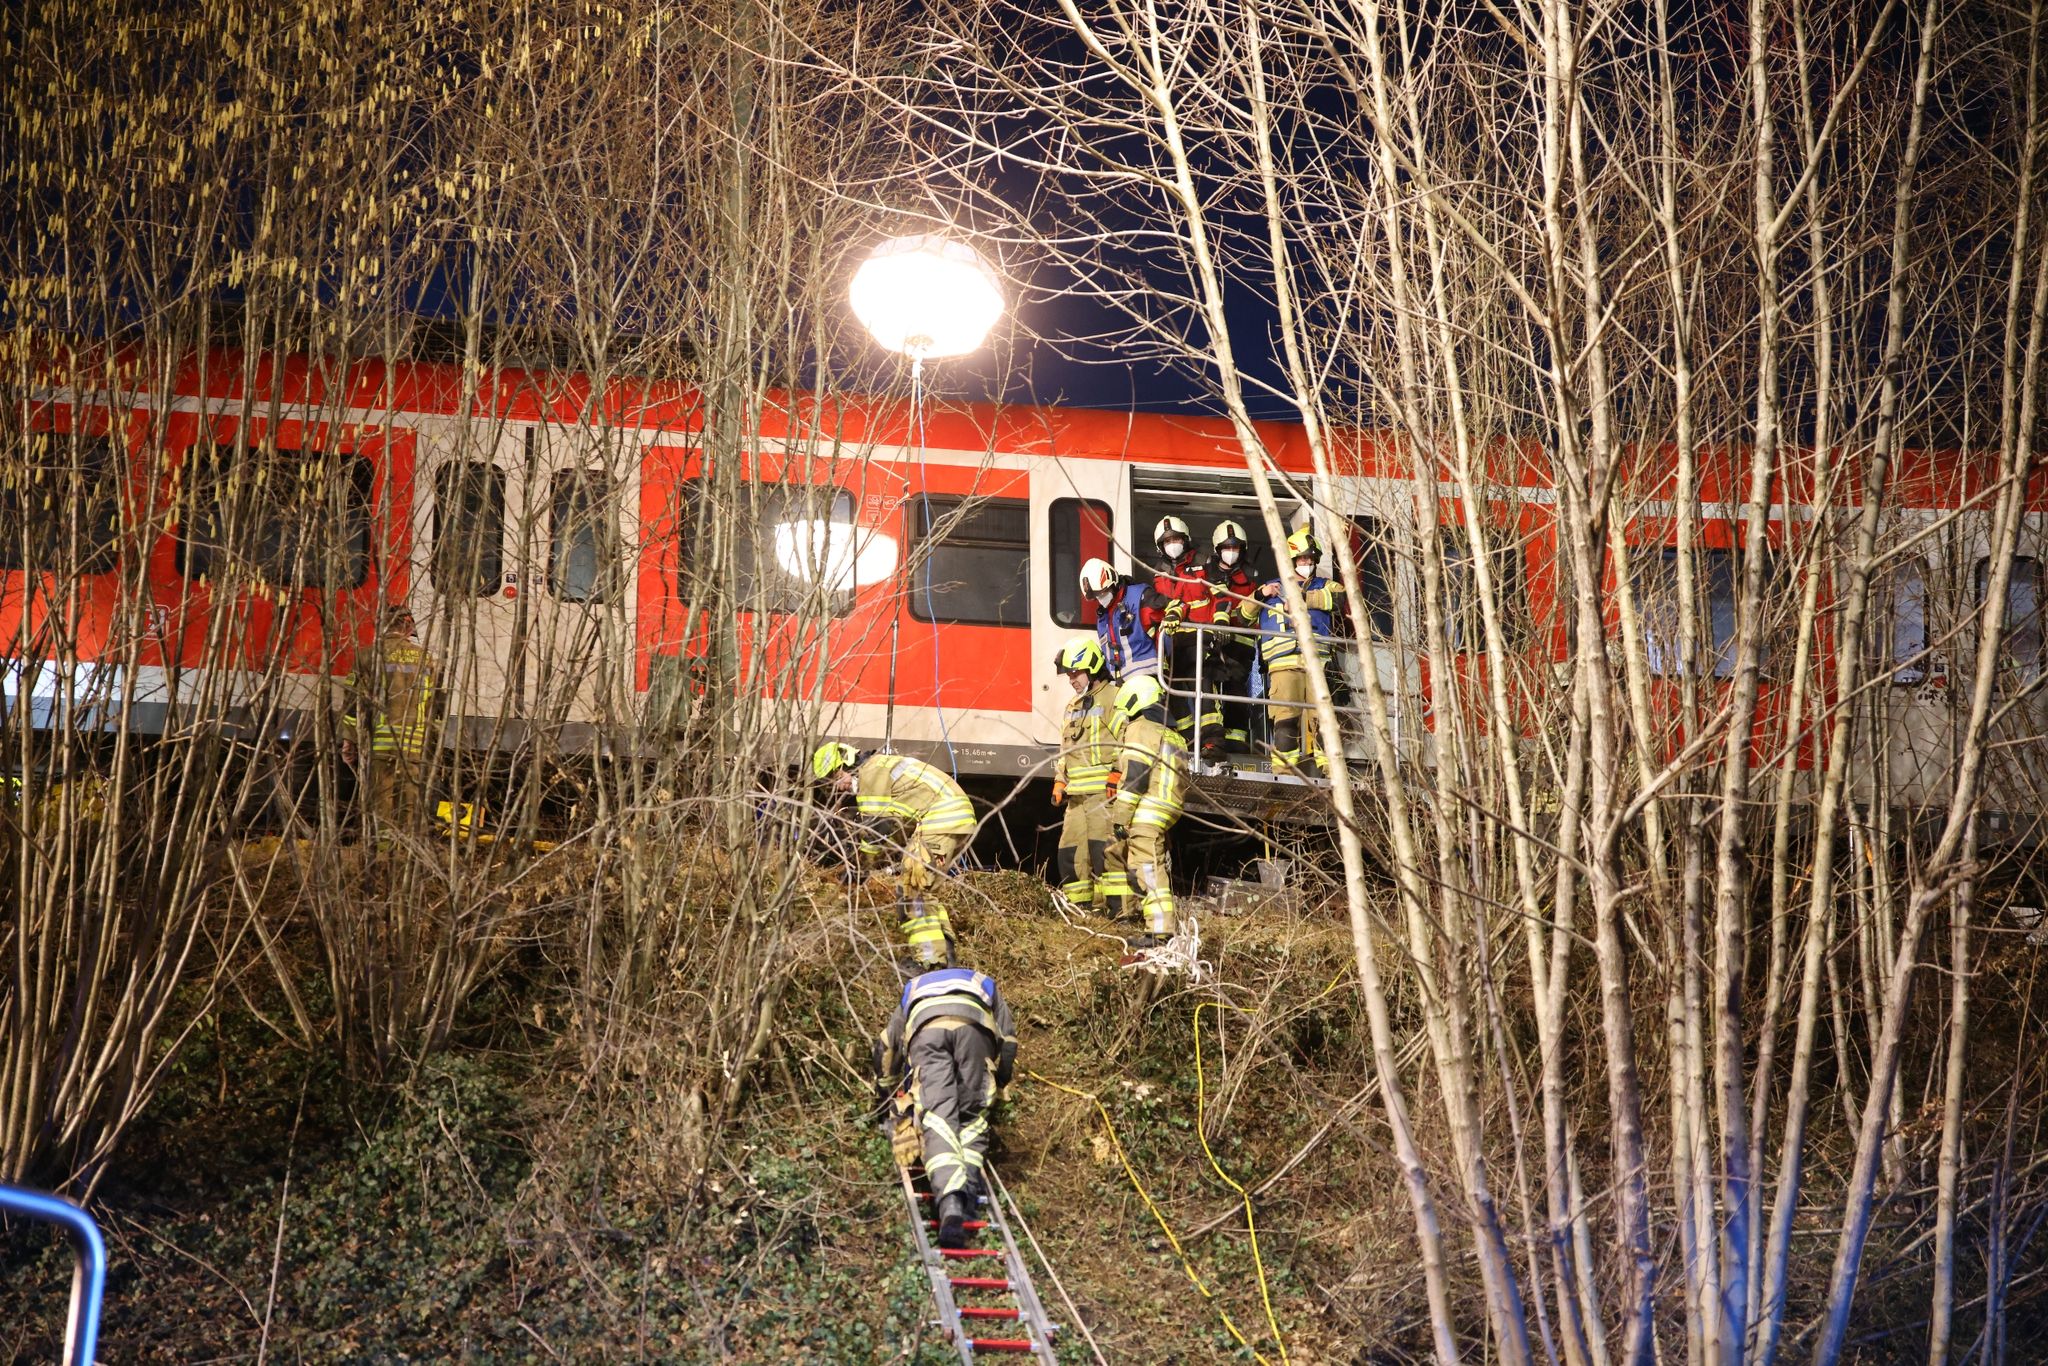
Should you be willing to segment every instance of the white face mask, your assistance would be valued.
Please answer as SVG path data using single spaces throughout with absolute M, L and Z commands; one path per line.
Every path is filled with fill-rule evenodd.
M 1305 580 L 1314 577 L 1316 568 L 1316 560 L 1297 560 L 1294 567 L 1298 577 Z
M 1220 551 L 1219 557 L 1222 564 L 1226 566 L 1234 566 L 1238 563 L 1241 553 L 1237 548 L 1225 548 Z
M 1186 542 L 1179 540 L 1166 540 L 1161 547 L 1163 552 L 1169 560 L 1178 561 L 1183 555 L 1186 549 Z
M 1110 604 L 1114 596 L 1113 590 L 1103 590 L 1095 595 L 1095 599 L 1100 607 L 1107 608 Z

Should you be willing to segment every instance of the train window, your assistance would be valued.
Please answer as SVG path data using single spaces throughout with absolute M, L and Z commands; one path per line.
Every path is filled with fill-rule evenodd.
M 1094 500 L 1064 498 L 1053 501 L 1048 512 L 1050 593 L 1053 621 L 1063 627 L 1093 627 L 1098 612 L 1094 601 L 1081 595 L 1078 582 L 1080 567 L 1091 559 L 1110 560 L 1113 534 L 1113 513 L 1108 504 Z
M 1891 676 L 1893 683 L 1918 686 L 1927 677 L 1928 631 L 1928 589 L 1924 565 L 1908 560 L 1900 566 L 1892 579 Z
M 1726 549 L 1696 550 L 1695 598 L 1700 615 L 1695 639 L 1711 652 L 1711 662 L 1705 673 L 1724 680 L 1735 673 L 1737 621 L 1741 587 L 1738 576 L 1744 559 L 1738 552 Z M 1646 661 L 1653 675 L 1674 677 L 1683 673 L 1677 580 L 1679 551 L 1665 548 L 1654 557 L 1640 557 L 1634 578 L 1644 639 Z M 1775 552 L 1765 552 L 1766 587 L 1762 597 L 1765 609 L 1785 601 L 1783 564 Z M 1773 624 L 1767 620 L 1759 650 L 1759 667 L 1769 671 Z
M 1445 624 L 1449 647 L 1456 652 L 1479 653 L 1488 649 L 1479 597 L 1475 561 L 1466 533 L 1461 528 L 1443 529 Z M 1507 540 L 1511 532 L 1496 530 L 1489 535 L 1488 552 L 1500 623 L 1505 638 L 1511 645 L 1523 638 L 1527 615 L 1521 608 L 1522 594 L 1516 546 Z
M 555 472 L 550 487 L 550 589 L 559 600 L 578 602 L 610 602 L 616 596 L 620 551 L 615 519 L 615 482 L 599 470 L 568 470 Z
M 1393 548 L 1385 528 L 1379 520 L 1368 516 L 1354 516 L 1351 520 L 1351 546 L 1357 565 L 1360 593 L 1374 635 L 1383 640 L 1392 640 L 1396 632 L 1394 585 L 1397 579 Z M 1323 567 L 1335 576 L 1339 569 L 1332 558 L 1326 555 Z
M 493 596 L 503 584 L 503 533 L 505 513 L 505 473 L 493 464 L 477 461 L 452 461 L 436 470 L 431 573 L 436 587 L 446 595 Z
M 920 494 L 906 500 L 912 511 L 913 543 L 910 609 L 916 619 L 941 623 L 1026 627 L 1029 623 L 1028 561 L 1029 547 L 1029 504 L 1025 499 L 969 498 Z
M 2043 661 L 2042 566 L 2040 560 L 2017 555 L 2013 560 L 2007 588 L 2000 664 L 2024 681 L 2031 682 L 2040 675 Z M 1985 603 L 1989 585 L 1991 562 L 1987 559 L 1978 559 L 1975 577 L 1976 600 L 1980 606 Z
M 114 568 L 121 535 L 120 507 L 123 466 L 110 436 L 82 437 L 64 433 L 28 433 L 24 461 L 0 466 L 0 570 L 34 570 L 49 572 L 103 573 Z
M 179 480 L 177 564 L 186 578 L 220 580 L 243 578 L 285 588 L 353 589 L 366 582 L 370 570 L 373 467 L 367 458 L 341 452 L 222 445 L 188 451 Z
M 684 485 L 683 538 L 686 552 L 677 590 L 686 602 L 692 595 L 693 575 L 726 577 L 737 611 L 845 615 L 851 608 L 856 588 L 869 581 L 868 575 L 886 576 L 876 561 L 887 558 L 893 565 L 893 550 L 879 531 L 856 529 L 852 494 L 837 485 L 796 482 L 744 482 L 730 495 L 739 505 L 732 516 L 705 499 L 701 480 Z

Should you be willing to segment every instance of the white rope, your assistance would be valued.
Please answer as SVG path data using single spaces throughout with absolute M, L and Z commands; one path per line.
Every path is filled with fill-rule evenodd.
M 1214 976 L 1213 966 L 1200 957 L 1200 936 L 1198 923 L 1192 916 L 1178 923 L 1178 932 L 1164 943 L 1152 948 L 1139 950 L 1130 955 L 1125 965 L 1133 969 L 1151 972 L 1158 976 L 1181 975 L 1187 978 L 1189 985 L 1201 985 Z

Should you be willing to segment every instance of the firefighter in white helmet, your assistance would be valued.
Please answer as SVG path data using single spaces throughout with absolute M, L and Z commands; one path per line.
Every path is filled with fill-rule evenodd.
M 1124 579 L 1106 560 L 1089 559 L 1078 574 L 1081 593 L 1096 605 L 1096 630 L 1111 678 L 1119 680 L 1159 671 L 1156 638 L 1162 615 L 1149 586 Z

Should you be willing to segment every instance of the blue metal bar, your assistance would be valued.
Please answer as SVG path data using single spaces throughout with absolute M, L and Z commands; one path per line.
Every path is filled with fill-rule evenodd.
M 94 1366 L 107 1266 L 104 1242 L 96 1223 L 86 1211 L 70 1200 L 31 1189 L 0 1183 L 0 1213 L 16 1215 L 58 1225 L 64 1230 L 73 1250 L 75 1269 L 67 1324 L 64 1360 L 71 1366 Z

